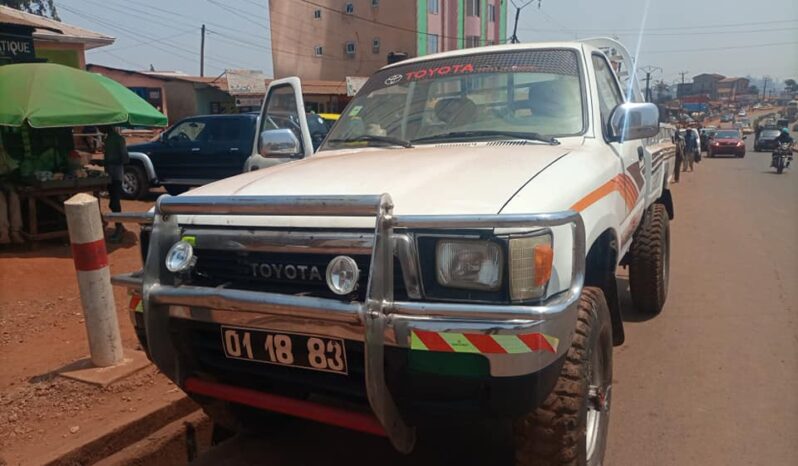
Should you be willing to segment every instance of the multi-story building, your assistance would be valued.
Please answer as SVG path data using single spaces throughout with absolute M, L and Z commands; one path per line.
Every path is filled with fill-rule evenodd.
M 404 52 L 410 57 L 454 49 L 501 43 L 506 37 L 507 0 L 269 0 L 272 55 L 275 78 L 297 75 L 304 79 L 317 80 L 342 80 L 349 76 L 368 76 L 387 63 L 387 55 L 392 52 Z
M 731 78 L 725 78 L 719 81 L 717 91 L 719 100 L 734 102 L 738 100 L 740 96 L 749 94 L 749 80 L 745 78 L 729 77 Z
M 692 94 L 706 95 L 710 97 L 710 99 L 714 100 L 718 98 L 717 91 L 719 82 L 725 78 L 723 75 L 712 73 L 703 73 L 693 77 Z

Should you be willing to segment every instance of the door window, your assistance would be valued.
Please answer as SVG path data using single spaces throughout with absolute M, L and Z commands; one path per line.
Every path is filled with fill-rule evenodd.
M 206 128 L 206 124 L 200 121 L 191 120 L 185 121 L 178 124 L 168 133 L 167 140 L 170 143 L 190 143 L 198 140 L 204 133 Z
M 611 67 L 604 56 L 594 54 L 592 57 L 595 73 L 599 100 L 599 107 L 602 125 L 602 131 L 606 134 L 608 120 L 613 109 L 624 101 Z
M 290 129 L 294 134 L 299 142 L 301 148 L 302 142 L 302 136 L 300 122 L 300 116 L 297 106 L 293 86 L 286 84 L 274 87 L 270 90 L 265 107 L 264 117 L 262 118 L 260 132 L 272 129 Z

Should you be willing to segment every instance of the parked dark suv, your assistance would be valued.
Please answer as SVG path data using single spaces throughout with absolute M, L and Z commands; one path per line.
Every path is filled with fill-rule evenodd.
M 179 194 L 192 187 L 241 173 L 247 158 L 253 153 L 258 116 L 254 114 L 237 114 L 233 115 L 206 115 L 191 117 L 179 121 L 151 142 L 127 146 L 131 163 L 126 167 L 123 182 L 123 193 L 127 198 L 136 199 L 145 195 L 152 186 L 163 186 L 171 194 Z

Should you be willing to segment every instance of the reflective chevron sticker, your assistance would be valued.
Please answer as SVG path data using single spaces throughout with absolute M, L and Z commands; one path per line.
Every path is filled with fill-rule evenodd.
M 411 350 L 487 354 L 512 354 L 527 353 L 537 351 L 544 351 L 556 354 L 559 343 L 558 338 L 540 333 L 535 333 L 520 335 L 492 335 L 469 333 L 436 332 L 417 330 L 411 330 Z
M 140 295 L 136 294 L 131 294 L 131 296 L 129 306 L 129 310 L 137 312 L 143 312 L 143 304 Z

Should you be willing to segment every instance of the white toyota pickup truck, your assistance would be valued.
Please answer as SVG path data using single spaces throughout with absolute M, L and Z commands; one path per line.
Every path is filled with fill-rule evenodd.
M 143 229 L 144 269 L 113 280 L 132 290 L 131 315 L 149 358 L 222 425 L 236 429 L 254 429 L 291 415 L 387 437 L 397 450 L 411 452 L 420 433 L 483 422 L 505 423 L 516 464 L 600 464 L 604 455 L 611 399 L 613 346 L 624 342 L 616 268 L 628 265 L 632 300 L 639 313 L 658 314 L 665 303 L 668 281 L 669 223 L 674 211 L 666 176 L 674 147 L 659 125 L 657 107 L 642 101 L 628 52 L 614 40 L 598 39 L 579 42 L 519 44 L 467 49 L 411 59 L 382 68 L 366 82 L 315 154 L 305 123 L 300 134 L 280 127 L 259 130 L 258 150 L 261 157 L 297 157 L 296 161 L 222 180 L 175 197 L 162 196 L 149 214 L 135 217 L 152 223 Z M 304 123 L 300 81 L 290 77 L 270 84 L 262 114 L 291 112 Z

